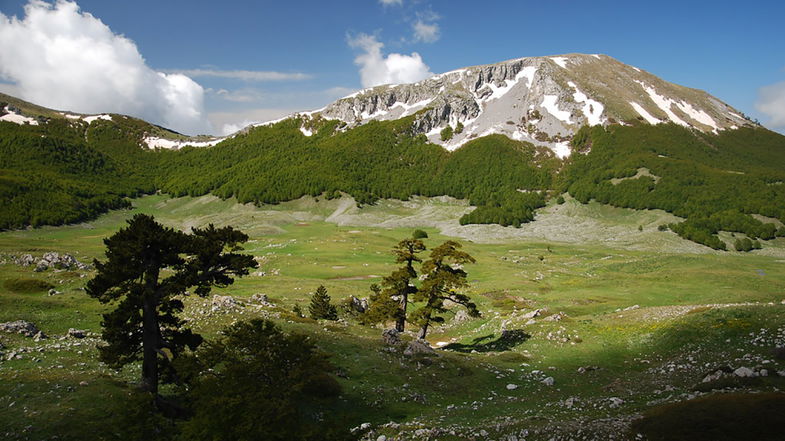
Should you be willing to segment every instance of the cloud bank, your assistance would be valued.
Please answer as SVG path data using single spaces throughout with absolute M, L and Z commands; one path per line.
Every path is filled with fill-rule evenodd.
M 13 83 L 23 99 L 48 107 L 84 113 L 114 112 L 132 115 L 189 134 L 210 132 L 210 126 L 204 112 L 204 89 L 184 74 L 157 72 L 147 66 L 133 41 L 113 33 L 109 27 L 89 13 L 83 12 L 75 2 L 58 0 L 54 5 L 38 0 L 31 0 L 25 7 L 25 16 L 21 19 L 0 14 L 0 77 Z
M 785 128 L 785 81 L 768 86 L 762 87 L 759 91 L 759 98 L 756 104 L 756 109 L 770 118 L 769 124 L 773 127 L 778 128 Z
M 391 53 L 385 56 L 381 53 L 384 45 L 373 36 L 360 33 L 357 37 L 349 39 L 349 46 L 360 49 L 364 52 L 357 56 L 354 61 L 360 68 L 361 83 L 363 87 L 371 87 L 384 84 L 409 83 L 416 82 L 433 75 L 418 53 L 414 52 L 410 55 Z

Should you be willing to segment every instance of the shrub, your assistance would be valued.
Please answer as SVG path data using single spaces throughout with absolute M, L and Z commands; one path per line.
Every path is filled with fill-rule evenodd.
M 415 239 L 419 239 L 428 238 L 428 234 L 424 231 L 419 229 L 415 229 L 412 236 Z
M 440 139 L 443 141 L 448 141 L 453 138 L 453 134 L 454 132 L 452 127 L 448 125 L 443 129 L 441 130 L 440 135 Z

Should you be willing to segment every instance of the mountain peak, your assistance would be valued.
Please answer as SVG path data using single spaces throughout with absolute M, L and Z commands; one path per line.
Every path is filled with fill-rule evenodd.
M 497 133 L 511 138 L 549 147 L 560 157 L 569 155 L 569 139 L 583 125 L 633 124 L 640 123 L 657 124 L 670 122 L 705 132 L 715 132 L 754 124 L 736 110 L 705 92 L 672 84 L 638 68 L 624 64 L 605 54 L 574 54 L 519 58 L 492 64 L 467 67 L 432 76 L 417 83 L 385 85 L 363 90 L 338 100 L 318 112 L 325 118 L 342 120 L 351 127 L 375 120 L 390 120 L 416 114 L 414 126 L 416 132 L 424 134 L 433 142 L 452 150 L 475 138 Z

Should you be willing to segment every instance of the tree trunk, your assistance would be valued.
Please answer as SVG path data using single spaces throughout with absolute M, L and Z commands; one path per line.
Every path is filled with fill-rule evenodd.
M 405 327 L 406 313 L 408 302 L 408 293 L 403 293 L 401 296 L 401 301 L 400 305 L 401 313 L 396 322 L 395 329 L 399 332 L 404 332 Z
M 429 324 L 429 320 L 422 325 L 422 326 L 418 334 L 418 339 L 425 339 L 427 332 Z
M 142 340 L 143 354 L 141 386 L 143 390 L 151 393 L 156 397 L 158 390 L 158 364 L 157 359 L 158 355 L 157 351 L 159 346 L 159 328 L 157 310 L 158 298 L 157 287 L 159 270 L 156 266 L 155 269 L 147 273 L 145 277 L 145 290 L 143 300 L 143 335 Z

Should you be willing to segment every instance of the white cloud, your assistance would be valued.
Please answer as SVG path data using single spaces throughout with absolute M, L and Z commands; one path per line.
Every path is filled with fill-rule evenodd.
M 354 48 L 358 48 L 365 51 L 355 58 L 355 64 L 360 67 L 361 84 L 365 87 L 371 87 L 384 84 L 411 83 L 416 82 L 433 75 L 418 53 L 414 52 L 410 55 L 391 53 L 384 57 L 382 52 L 383 44 L 373 36 L 360 33 L 357 37 L 349 39 L 349 45 Z
M 414 32 L 414 37 L 416 41 L 420 41 L 428 43 L 432 43 L 438 40 L 440 36 L 440 29 L 438 23 L 428 23 L 420 19 L 419 19 L 412 25 Z
M 189 134 L 211 131 L 203 110 L 204 89 L 184 74 L 157 72 L 148 67 L 133 41 L 120 35 L 114 34 L 110 28 L 89 13 L 83 12 L 75 2 L 59 0 L 53 5 L 39 0 L 30 0 L 25 7 L 25 16 L 21 19 L 0 14 L 0 77 L 14 84 L 21 98 L 44 106 L 83 113 L 115 112 L 132 115 Z
M 215 127 L 221 127 L 219 135 L 226 136 L 236 132 L 250 125 L 273 120 L 295 113 L 298 110 L 292 109 L 261 108 L 259 109 L 252 109 L 235 112 L 214 112 L 209 114 L 210 120 Z
M 186 70 L 172 70 L 168 72 L 178 73 L 192 77 L 210 77 L 236 79 L 247 81 L 279 81 L 302 80 L 313 78 L 311 75 L 302 73 L 288 73 L 272 71 L 225 70 L 204 69 L 190 69 Z
M 773 127 L 780 128 L 785 127 L 785 82 L 782 82 L 763 87 L 759 91 L 759 98 L 756 104 L 756 109 L 770 118 L 769 124 Z
M 382 5 L 387 6 L 397 5 L 399 6 L 403 4 L 403 0 L 379 0 L 379 1 Z

